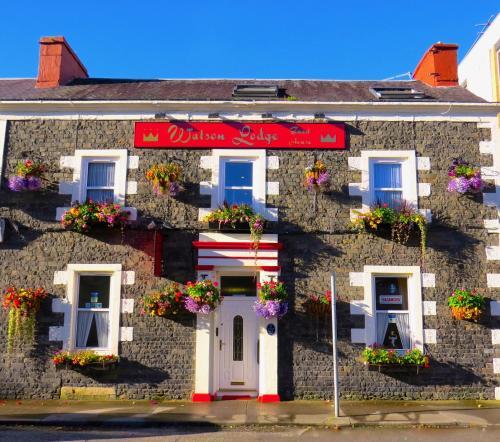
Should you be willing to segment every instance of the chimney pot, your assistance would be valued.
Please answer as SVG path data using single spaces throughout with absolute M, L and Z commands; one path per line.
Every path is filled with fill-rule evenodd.
M 87 70 L 77 56 L 63 36 L 58 36 L 54 37 L 42 37 L 39 42 L 40 44 L 40 51 L 38 75 L 35 88 L 52 88 L 67 84 L 72 80 L 76 78 L 88 78 Z
M 446 44 L 439 42 L 432 45 L 426 52 L 418 64 L 413 75 L 414 80 L 419 80 L 431 86 L 458 86 L 458 66 L 457 59 L 458 45 L 454 44 Z

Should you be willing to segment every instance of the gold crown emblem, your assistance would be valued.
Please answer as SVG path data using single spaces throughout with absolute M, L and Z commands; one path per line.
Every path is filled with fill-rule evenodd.
M 320 136 L 320 142 L 325 143 L 334 143 L 337 141 L 337 137 L 335 134 L 333 137 L 329 134 L 325 135 L 327 136 Z
M 151 131 L 148 135 L 144 134 L 143 135 L 143 141 L 146 142 L 157 142 L 159 138 L 158 132 L 155 136 Z

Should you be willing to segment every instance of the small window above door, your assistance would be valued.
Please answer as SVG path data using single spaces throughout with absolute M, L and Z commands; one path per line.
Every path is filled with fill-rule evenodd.
M 221 284 L 221 295 L 225 297 L 232 296 L 256 296 L 257 292 L 256 290 L 257 279 L 253 276 L 221 276 L 220 280 Z

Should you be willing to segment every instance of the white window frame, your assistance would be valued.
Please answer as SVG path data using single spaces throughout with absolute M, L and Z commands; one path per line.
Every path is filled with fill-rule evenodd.
M 74 155 L 75 159 L 75 165 L 73 177 L 73 182 L 78 184 L 73 186 L 72 201 L 77 201 L 82 202 L 86 199 L 88 164 L 92 162 L 115 162 L 114 202 L 125 206 L 125 198 L 127 187 L 127 157 L 128 153 L 126 149 L 94 150 L 88 150 L 76 150 Z
M 84 349 L 93 350 L 97 353 L 102 354 L 113 354 L 118 355 L 119 338 L 120 330 L 120 315 L 122 272 L 122 264 L 67 264 L 67 271 L 68 278 L 67 287 L 67 298 L 70 305 L 70 315 L 65 315 L 65 327 L 69 332 L 65 334 L 66 341 L 63 341 L 63 348 L 71 351 Z M 91 347 L 80 348 L 76 346 L 76 334 L 78 307 L 79 275 L 110 275 L 109 308 L 109 325 L 108 346 L 105 348 L 89 348 Z
M 253 162 L 253 202 L 252 206 L 255 211 L 263 216 L 267 219 L 270 219 L 265 206 L 266 200 L 266 151 L 263 149 L 247 150 L 235 149 L 214 149 L 212 154 L 211 207 L 209 211 L 214 210 L 224 203 L 224 194 L 223 190 L 224 184 L 224 162 L 230 160 L 238 161 L 245 160 Z
M 5 120 L 0 120 L 0 187 L 1 189 L 2 179 L 3 163 L 5 148 L 6 141 L 7 127 L 7 121 Z
M 365 320 L 365 341 L 367 345 L 371 345 L 377 342 L 376 311 L 376 296 L 375 277 L 407 277 L 407 282 L 408 309 L 410 328 L 410 337 L 412 348 L 416 348 L 423 351 L 424 339 L 422 301 L 422 294 L 421 271 L 419 266 L 364 266 L 364 286 Z
M 411 150 L 402 151 L 382 150 L 366 150 L 361 152 L 361 166 L 362 174 L 360 187 L 362 200 L 362 210 L 367 211 L 376 201 L 375 197 L 373 164 L 380 162 L 386 162 L 391 163 L 398 162 L 402 164 L 401 175 L 402 173 L 402 199 L 406 201 L 416 209 L 418 209 L 417 163 L 415 151 Z
M 225 200 L 225 193 L 226 189 L 241 190 L 251 190 L 252 196 L 252 201 L 251 205 L 253 208 L 255 199 L 254 195 L 255 185 L 255 180 L 256 158 L 246 157 L 221 157 L 220 160 L 221 161 L 220 168 L 220 178 L 219 195 L 218 200 L 221 205 Z M 225 171 L 227 163 L 250 163 L 252 166 L 252 181 L 251 186 L 226 186 L 226 176 Z

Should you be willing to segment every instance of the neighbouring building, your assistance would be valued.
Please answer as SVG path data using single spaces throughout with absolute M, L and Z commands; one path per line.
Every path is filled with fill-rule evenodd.
M 202 402 L 229 396 L 259 397 L 263 401 L 333 397 L 331 322 L 329 315 L 312 314 L 303 306 L 308 297 L 329 290 L 332 271 L 336 276 L 340 392 L 343 398 L 455 399 L 464 398 L 500 399 L 500 259 L 498 205 L 498 159 L 500 144 L 497 115 L 499 108 L 458 85 L 456 45 L 437 43 L 424 54 L 411 81 L 228 80 L 132 80 L 92 78 L 63 37 L 41 38 L 39 70 L 37 79 L 0 79 L 0 287 L 44 287 L 50 294 L 37 315 L 35 344 L 8 350 L 8 312 L 0 314 L 0 398 L 59 398 L 62 389 L 90 388 L 123 398 L 189 398 Z M 218 281 L 225 299 L 212 314 L 183 314 L 166 318 L 141 315 L 140 296 L 171 283 L 207 279 Z M 424 255 L 418 237 L 403 244 L 385 233 L 359 233 L 350 228 L 351 219 L 380 201 L 391 208 L 405 201 L 429 223 Z M 83 234 L 63 228 L 61 218 L 74 201 L 99 200 L 111 199 L 127 208 L 129 221 L 124 229 L 98 229 Z M 250 204 L 268 223 L 257 247 L 248 232 L 220 231 L 202 220 L 224 202 Z M 428 354 L 431 367 L 421 370 L 370 369 L 359 360 L 364 347 L 375 344 L 392 348 L 397 352 L 417 348 Z M 55 351 L 85 349 L 120 355 L 118 367 L 107 371 L 54 368 L 51 357 Z M 287 284 L 289 311 L 282 319 L 257 317 L 253 309 L 257 283 L 277 279 Z M 461 158 L 480 170 L 490 186 L 480 193 L 459 196 L 448 191 L 448 169 L 454 158 Z M 487 298 L 482 318 L 476 322 L 453 320 L 446 300 L 456 288 L 475 289 Z M 176 198 L 154 195 L 145 173 L 152 165 L 173 162 L 183 167 L 182 190 Z M 15 175 L 18 161 L 40 161 L 47 166 L 41 191 L 10 191 L 6 182 Z M 304 184 L 305 168 L 320 160 L 326 165 L 332 183 L 327 191 L 310 192 Z

